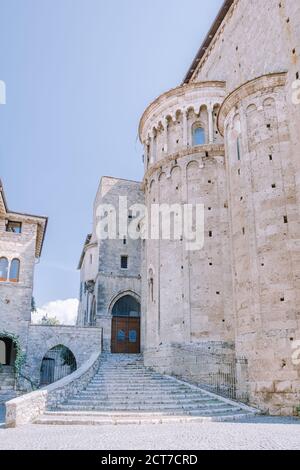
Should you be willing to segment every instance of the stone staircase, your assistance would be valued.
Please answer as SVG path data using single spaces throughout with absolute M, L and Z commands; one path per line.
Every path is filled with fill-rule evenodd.
M 34 422 L 38 424 L 77 425 L 132 424 L 201 421 L 209 420 L 214 421 L 233 420 L 255 415 L 256 410 L 222 398 L 196 387 L 167 376 L 163 376 L 144 367 L 141 355 L 104 355 L 99 370 L 89 384 L 86 389 L 56 408 L 48 411 Z
M 15 377 L 14 368 L 10 366 L 2 366 L 0 370 L 0 404 L 3 404 L 8 401 L 16 397 L 15 384 Z

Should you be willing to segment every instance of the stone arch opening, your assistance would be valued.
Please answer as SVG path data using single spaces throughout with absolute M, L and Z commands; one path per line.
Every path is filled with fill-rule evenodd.
M 15 363 L 17 353 L 16 346 L 12 339 L 8 337 L 2 336 L 0 336 L 0 364 L 3 366 L 9 366 L 13 367 Z
M 140 353 L 140 326 L 141 308 L 140 301 L 136 298 L 138 297 L 126 292 L 123 296 L 118 296 L 111 309 L 112 319 L 111 351 L 115 354 L 136 354 Z
M 60 380 L 76 371 L 77 367 L 76 359 L 73 353 L 70 349 L 63 345 L 57 345 L 49 350 L 45 355 L 42 361 L 40 372 L 40 385 L 41 387 L 49 385 L 59 380 Z

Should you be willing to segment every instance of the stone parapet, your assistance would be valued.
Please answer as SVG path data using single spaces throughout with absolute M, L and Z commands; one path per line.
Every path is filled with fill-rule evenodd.
M 6 403 L 6 427 L 11 428 L 27 424 L 32 422 L 44 413 L 48 407 L 54 407 L 63 402 L 67 399 L 75 395 L 86 387 L 98 369 L 101 361 L 101 353 L 94 353 L 86 363 L 75 372 L 67 377 L 41 390 L 27 394 L 23 396 L 10 401 Z

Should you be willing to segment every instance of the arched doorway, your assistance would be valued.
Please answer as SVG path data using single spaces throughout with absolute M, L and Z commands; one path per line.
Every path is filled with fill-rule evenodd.
M 51 384 L 71 374 L 76 371 L 77 365 L 75 357 L 73 353 L 66 347 L 62 345 L 58 345 L 47 352 L 42 361 L 40 373 L 40 386 L 46 386 Z
M 123 295 L 114 305 L 112 311 L 112 328 L 111 349 L 112 353 L 121 354 L 140 354 L 140 320 L 141 312 L 140 303 L 131 295 Z
M 5 337 L 0 337 L 0 364 L 3 366 L 14 366 L 16 358 L 16 348 L 14 343 L 11 338 Z

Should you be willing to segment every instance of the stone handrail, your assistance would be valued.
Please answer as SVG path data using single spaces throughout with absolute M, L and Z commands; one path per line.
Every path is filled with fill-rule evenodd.
M 22 396 L 6 403 L 6 428 L 12 428 L 27 424 L 32 422 L 45 412 L 48 406 L 53 407 L 63 402 L 68 398 L 83 390 L 88 384 L 99 368 L 101 357 L 101 353 L 94 353 L 86 363 L 82 365 L 79 369 L 72 374 L 42 389 Z

